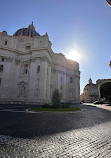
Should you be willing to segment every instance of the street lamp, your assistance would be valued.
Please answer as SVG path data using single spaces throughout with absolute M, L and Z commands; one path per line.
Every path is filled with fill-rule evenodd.
M 106 0 L 110 7 L 111 7 L 111 0 Z
M 109 65 L 111 69 L 111 60 L 109 64 Z
M 111 7 L 111 0 L 106 0 L 110 7 Z M 109 65 L 111 69 L 111 60 L 109 64 Z

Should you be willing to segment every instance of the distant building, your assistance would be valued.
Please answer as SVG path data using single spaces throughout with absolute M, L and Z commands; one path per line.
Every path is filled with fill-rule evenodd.
M 96 82 L 96 84 L 100 85 L 100 84 L 104 82 L 111 81 L 111 79 L 98 79 Z
M 92 103 L 97 100 L 100 100 L 99 95 L 99 87 L 101 83 L 102 85 L 102 83 L 107 81 L 111 81 L 111 79 L 99 79 L 95 82 L 97 83 L 95 84 L 92 83 L 92 79 L 90 77 L 89 81 L 89 85 L 88 83 L 84 88 L 83 92 L 80 96 L 80 100 L 84 102 L 91 103 Z
M 59 89 L 62 95 L 62 100 L 66 102 L 79 103 L 80 101 L 80 77 L 79 64 L 74 61 L 66 59 L 64 55 L 61 53 L 58 54 L 53 52 L 51 48 L 51 43 L 47 34 L 42 36 L 36 32 L 35 28 L 32 23 L 28 28 L 23 28 L 16 31 L 13 36 L 8 35 L 6 31 L 0 32 L 0 103 L 16 103 L 37 104 L 50 103 L 52 99 L 52 94 L 55 89 Z
M 81 101 L 87 102 L 88 103 L 93 102 L 97 100 L 98 100 L 99 96 L 98 89 L 98 85 L 97 84 L 93 84 L 91 78 L 89 80 L 89 84 L 87 84 L 84 88 L 83 92 L 80 97 Z

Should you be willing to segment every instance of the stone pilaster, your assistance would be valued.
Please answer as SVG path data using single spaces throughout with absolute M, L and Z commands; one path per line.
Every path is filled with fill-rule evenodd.
M 46 87 L 47 79 L 46 81 L 47 77 L 47 63 L 43 61 L 41 65 L 40 74 L 40 88 L 41 86 L 40 93 L 40 100 L 43 100 L 41 101 L 46 102 L 46 98 L 47 100 L 46 95 L 47 85 Z
M 11 73 L 12 63 L 7 61 L 7 62 L 4 63 L 4 65 L 3 72 L 1 74 L 2 78 L 1 76 L 2 80 L 1 90 L 2 90 L 1 96 L 1 100 L 5 100 L 9 99 L 8 93 L 9 91 L 9 86 L 10 82 L 8 81 L 10 81 Z
M 29 81 L 28 85 L 29 83 L 28 88 L 28 97 L 27 101 L 29 102 L 33 102 L 34 100 L 34 96 L 35 86 L 35 82 L 37 81 L 35 81 L 37 73 L 37 65 L 35 61 L 31 61 L 33 62 L 30 62 L 29 68 L 30 66 L 29 70 L 28 74 L 29 72 Z

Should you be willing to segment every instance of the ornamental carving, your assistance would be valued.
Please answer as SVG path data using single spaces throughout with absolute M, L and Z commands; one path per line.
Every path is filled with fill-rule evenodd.
M 18 86 L 18 97 L 22 100 L 26 98 L 27 94 L 27 85 L 29 85 L 25 82 L 23 81 L 19 83 Z
M 15 62 L 17 65 L 20 64 L 20 60 L 15 59 Z
M 14 60 L 11 58 L 6 58 L 7 63 L 8 62 L 12 62 Z

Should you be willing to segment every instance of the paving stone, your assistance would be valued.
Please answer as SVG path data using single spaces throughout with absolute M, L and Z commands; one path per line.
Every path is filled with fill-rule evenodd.
M 36 126 L 41 128 L 43 126 L 39 125 L 38 121 L 31 124 L 27 127 L 25 123 L 25 128 L 29 128 L 35 127 L 35 131 L 32 132 L 33 137 L 26 137 L 22 138 L 20 134 L 17 138 L 15 133 L 12 137 L 10 132 L 8 133 L 8 128 L 12 128 L 17 123 L 16 120 L 10 120 L 14 123 L 9 125 L 7 121 L 5 121 L 5 126 L 0 121 L 0 158 L 111 158 L 111 112 L 104 110 L 92 108 L 83 107 L 83 111 L 84 112 L 71 115 L 67 114 L 48 114 L 50 115 L 45 114 L 41 114 L 43 120 L 44 117 L 46 121 L 45 123 L 41 122 L 44 127 L 45 125 L 44 130 L 48 128 L 50 128 L 48 130 L 49 134 L 47 136 L 47 132 L 46 130 L 46 134 L 39 135 L 39 133 L 35 134 L 35 137 L 33 134 L 37 132 Z M 56 124 L 56 128 L 54 127 L 48 127 L 53 118 L 55 119 Z M 29 116 L 21 114 L 17 115 L 17 114 L 14 116 L 28 119 Z M 37 114 L 37 116 L 34 114 L 35 115 L 31 115 L 32 120 L 34 120 L 38 118 L 40 119 L 40 114 Z M 4 120 L 3 119 L 4 117 L 8 117 L 5 112 L 3 116 L 1 112 L 0 119 Z M 52 132 L 52 130 L 57 128 L 61 128 L 60 132 Z M 31 134 L 28 130 L 24 129 L 24 131 L 21 131 L 27 134 L 28 131 Z M 19 127 L 20 126 L 17 127 L 16 125 L 16 131 Z M 7 133 L 4 133 L 5 130 L 7 130 Z M 11 118 L 11 114 L 7 113 L 10 116 Z M 38 129 L 43 132 L 42 129 Z M 68 126 L 66 123 L 68 123 L 69 122 Z M 2 126 L 4 129 L 3 131 Z M 61 119 L 62 117 L 63 121 Z M 7 134 L 11 136 L 6 135 Z M 87 114 L 88 116 L 85 115 Z

